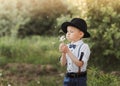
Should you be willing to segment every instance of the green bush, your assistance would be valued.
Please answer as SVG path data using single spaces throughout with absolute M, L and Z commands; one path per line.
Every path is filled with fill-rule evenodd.
M 111 69 L 111 66 L 116 67 L 116 71 L 119 67 L 115 65 L 118 65 L 120 62 L 120 52 L 119 54 L 120 48 L 119 46 L 120 42 L 120 28 L 119 30 L 120 24 L 120 10 L 118 9 L 120 6 L 119 0 L 114 1 L 110 0 L 106 0 L 102 1 L 97 0 L 94 2 L 88 5 L 88 9 L 89 7 L 88 12 L 90 12 L 86 15 L 88 15 L 88 21 L 89 27 L 91 30 L 91 41 L 93 44 L 92 49 L 91 47 L 92 53 L 91 52 L 92 61 L 90 62 L 94 62 L 96 64 L 100 65 L 100 62 L 102 65 L 100 66 L 104 69 L 106 69 L 106 67 L 103 65 L 110 65 L 107 68 L 107 69 Z
M 63 2 L 60 0 L 54 0 L 56 1 L 50 0 L 27 0 L 23 1 L 19 0 L 12 1 L 14 0 L 10 0 L 6 2 L 5 0 L 1 0 L 0 3 L 0 11 L 1 9 L 0 16 L 0 36 L 9 35 L 16 37 L 18 35 L 20 37 L 24 37 L 28 35 L 41 35 L 45 34 L 52 35 L 56 34 L 58 30 L 57 31 L 55 25 L 56 21 L 56 18 L 60 16 L 61 14 L 65 14 L 67 13 L 67 9 Z
M 102 71 L 98 70 L 97 68 L 91 67 L 90 67 L 88 71 L 88 86 L 119 86 L 120 82 L 119 84 L 119 78 L 114 75 L 107 73 L 107 74 Z

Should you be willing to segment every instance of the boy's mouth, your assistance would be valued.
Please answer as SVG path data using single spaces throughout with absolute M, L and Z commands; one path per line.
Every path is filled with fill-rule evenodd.
M 69 36 L 65 37 L 68 38 L 69 38 Z
M 67 36 L 65 37 L 69 37 L 71 36 Z

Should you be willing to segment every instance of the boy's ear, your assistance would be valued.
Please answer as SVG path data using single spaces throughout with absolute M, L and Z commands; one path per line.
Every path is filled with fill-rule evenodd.
M 84 35 L 84 34 L 81 30 L 80 34 L 82 38 Z

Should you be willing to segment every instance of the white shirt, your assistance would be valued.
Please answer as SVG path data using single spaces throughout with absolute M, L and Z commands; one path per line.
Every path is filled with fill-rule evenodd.
M 71 48 L 69 48 L 71 51 L 76 57 L 76 59 L 77 57 L 79 61 L 81 54 L 82 51 L 84 53 L 82 59 L 82 60 L 84 63 L 82 67 L 81 68 L 81 72 L 82 72 L 86 71 L 87 65 L 88 60 L 90 55 L 90 50 L 88 44 L 86 44 L 81 40 L 78 41 L 74 43 L 72 43 L 76 45 L 76 48 L 75 49 Z M 68 55 L 66 53 L 67 65 L 67 72 L 73 72 L 77 73 L 79 71 L 79 67 L 75 64 L 74 64 Z M 69 47 L 70 44 L 66 45 Z

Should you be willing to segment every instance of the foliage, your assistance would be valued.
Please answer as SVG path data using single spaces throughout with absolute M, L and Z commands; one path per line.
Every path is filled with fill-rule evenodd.
M 0 36 L 11 35 L 13 37 L 17 35 L 17 32 L 20 26 L 25 24 L 25 23 L 29 21 L 29 18 L 27 16 L 25 11 L 19 11 L 19 8 L 18 10 L 16 5 L 19 4 L 15 1 L 12 1 L 14 3 L 11 3 L 11 1 L 5 1 L 7 0 L 1 0 L 0 3 L 0 11 L 1 9 L 0 14 Z
M 119 54 L 120 48 L 119 46 L 120 42 L 120 32 L 119 34 L 120 30 L 119 28 L 120 26 L 120 22 L 119 24 L 120 20 L 119 21 L 120 17 L 120 11 L 119 9 L 120 5 L 119 0 L 114 1 L 110 0 L 106 0 L 99 2 L 99 0 L 96 0 L 94 3 L 93 0 L 89 0 L 91 4 L 88 5 L 88 12 L 90 12 L 86 15 L 88 15 L 88 19 L 87 19 L 91 33 L 91 42 L 93 42 L 93 45 L 91 49 L 92 50 L 91 57 L 93 57 L 93 59 L 91 58 L 93 63 L 96 64 L 100 65 L 100 62 L 102 65 L 100 66 L 104 69 L 106 69 L 104 65 L 109 65 L 108 68 L 108 70 L 112 66 L 118 65 L 120 61 L 120 52 Z
M 106 74 L 102 71 L 101 71 L 98 69 L 94 67 L 90 67 L 88 71 L 88 86 L 119 86 L 120 82 L 119 84 L 119 79 L 113 75 L 111 74 Z
M 58 46 L 58 42 L 60 41 L 56 41 L 57 39 L 58 38 L 39 37 L 35 36 L 37 37 L 33 37 L 22 39 L 23 40 L 19 39 L 12 38 L 6 37 L 2 37 L 0 40 L 1 41 L 0 44 L 0 58 L 3 59 L 3 63 L 5 63 L 4 60 L 3 58 L 5 57 L 9 60 L 6 63 L 9 62 L 24 62 L 37 64 L 39 63 L 43 64 L 48 63 L 52 64 L 56 62 L 53 60 L 56 60 L 57 62 L 58 58 L 56 57 L 59 57 L 59 53 L 57 52 Z M 48 60 L 45 61 L 43 60 L 46 59 Z M 44 59 L 42 59 L 43 57 Z M 41 60 L 38 60 L 39 59 Z
M 88 10 L 87 5 L 89 5 L 85 2 L 88 0 L 78 0 L 70 1 L 72 0 L 67 0 L 65 1 L 69 11 L 69 15 L 72 17 L 80 17 L 86 19 L 87 18 L 87 14 L 86 16 Z M 90 2 L 90 4 L 91 4 L 91 3 Z
M 52 29 L 56 29 L 54 25 L 55 23 L 56 18 L 62 14 L 66 14 L 67 13 L 67 9 L 63 2 L 60 0 L 54 0 L 56 1 L 50 0 L 23 0 L 25 1 L 17 0 L 8 0 L 10 1 L 5 0 L 1 0 L 0 3 L 0 11 L 1 9 L 0 16 L 0 36 L 9 35 L 13 35 L 11 36 L 16 37 L 18 35 L 20 37 L 25 37 L 27 35 L 32 35 L 36 34 L 38 35 L 49 34 L 53 35 L 57 33 L 52 31 L 54 30 Z

